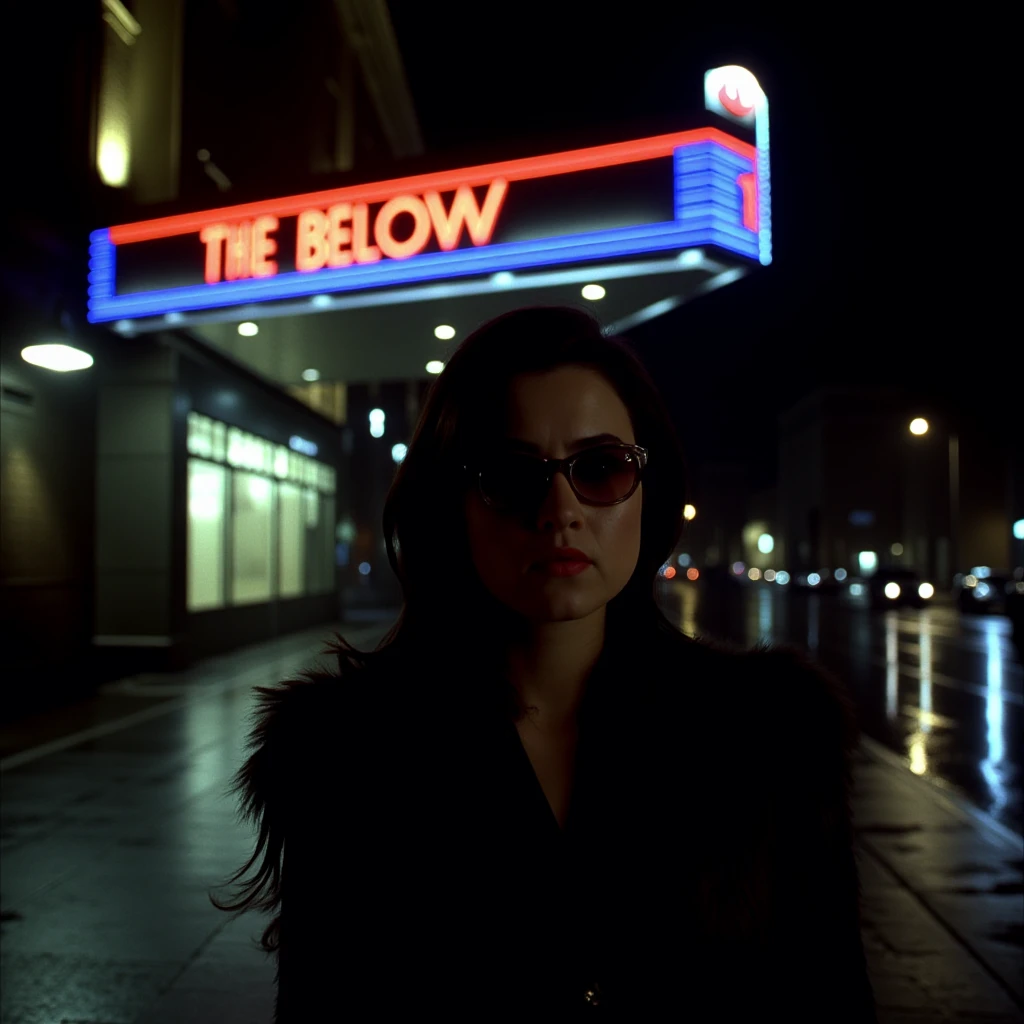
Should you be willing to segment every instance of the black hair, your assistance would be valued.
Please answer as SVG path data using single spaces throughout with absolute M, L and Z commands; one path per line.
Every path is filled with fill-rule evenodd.
M 490 665 L 497 686 L 501 681 L 501 645 L 492 641 L 510 614 L 483 586 L 472 563 L 465 526 L 464 499 L 471 482 L 463 470 L 500 430 L 499 416 L 512 379 L 522 374 L 543 372 L 569 365 L 595 369 L 613 386 L 629 413 L 637 444 L 649 451 L 644 475 L 640 550 L 636 568 L 623 590 L 609 603 L 606 615 L 606 645 L 621 639 L 654 655 L 657 641 L 684 641 L 684 635 L 668 621 L 656 602 L 657 576 L 679 541 L 688 490 L 684 453 L 665 403 L 643 364 L 622 339 L 606 335 L 591 314 L 569 307 L 531 307 L 512 311 L 482 325 L 458 346 L 431 387 L 403 461 L 399 464 L 384 506 L 383 527 L 389 562 L 401 585 L 404 601 L 399 619 L 373 651 L 359 651 L 338 634 L 325 652 L 337 657 L 339 674 L 385 665 L 396 659 L 442 650 L 447 682 L 470 670 L 478 686 Z M 240 878 L 267 848 L 259 874 L 244 885 L 245 898 L 231 905 L 214 904 L 223 910 L 274 909 L 280 901 L 280 837 L 263 821 L 256 853 L 230 881 Z M 257 750 L 236 775 L 233 791 L 243 794 L 243 815 L 256 819 L 263 812 L 258 790 L 277 787 L 273 759 Z M 269 712 L 281 698 L 281 689 L 259 688 L 265 705 L 254 739 L 266 736 Z M 495 695 L 515 718 L 525 711 L 510 684 Z M 276 948 L 276 919 L 265 932 L 262 945 L 268 952 Z

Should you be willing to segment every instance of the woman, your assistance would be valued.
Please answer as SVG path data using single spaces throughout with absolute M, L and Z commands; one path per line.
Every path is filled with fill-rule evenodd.
M 316 671 L 261 692 L 251 754 L 236 777 L 243 813 L 260 824 L 256 852 L 231 881 L 260 866 L 230 910 L 280 910 L 263 936 L 262 948 L 278 953 L 277 1024 L 341 1020 L 565 1020 L 579 1015 L 626 1021 L 873 1021 L 874 1014 L 858 924 L 858 888 L 847 800 L 848 766 L 856 728 L 841 686 L 788 651 L 735 652 L 688 638 L 666 620 L 654 600 L 655 579 L 679 538 L 685 492 L 681 450 L 656 388 L 636 358 L 584 313 L 558 307 L 514 311 L 483 326 L 460 345 L 435 383 L 386 501 L 383 522 L 389 559 L 404 588 L 403 615 L 374 652 L 360 652 L 336 638 L 337 672 Z

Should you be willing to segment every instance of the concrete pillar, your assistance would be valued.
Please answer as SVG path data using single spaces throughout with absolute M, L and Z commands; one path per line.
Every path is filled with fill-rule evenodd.
M 147 648 L 168 653 L 173 646 L 174 544 L 174 481 L 173 407 L 178 357 L 174 352 L 140 343 L 138 351 L 122 353 L 106 367 L 98 390 L 97 443 L 94 645 L 113 650 Z

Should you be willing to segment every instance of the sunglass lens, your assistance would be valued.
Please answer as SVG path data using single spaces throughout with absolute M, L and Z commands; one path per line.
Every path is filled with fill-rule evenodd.
M 634 453 L 624 449 L 600 449 L 583 454 L 574 466 L 573 480 L 579 492 L 589 500 L 599 503 L 612 503 L 624 497 L 633 488 L 639 468 L 639 463 Z

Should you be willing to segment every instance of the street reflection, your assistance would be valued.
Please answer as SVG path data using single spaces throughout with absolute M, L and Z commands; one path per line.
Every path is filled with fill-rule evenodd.
M 990 619 L 985 623 L 986 629 L 987 682 L 986 693 L 986 723 L 987 757 L 980 764 L 980 770 L 987 783 L 992 796 L 991 813 L 998 815 L 1008 803 L 1009 796 L 1005 781 L 1006 769 L 1002 762 L 1005 756 L 1003 719 L 1004 699 L 1003 687 L 1004 673 L 1002 634 L 996 621 Z
M 920 672 L 919 701 L 919 719 L 921 731 L 929 734 L 933 723 L 932 706 L 932 648 L 931 625 L 930 617 L 928 612 L 921 612 L 919 620 L 919 668 Z
M 887 613 L 885 617 L 885 642 L 886 686 L 885 690 L 886 700 L 886 717 L 890 722 L 894 722 L 898 719 L 899 703 L 898 628 L 898 620 L 897 613 L 893 611 Z
M 772 590 L 767 586 L 763 586 L 759 589 L 758 598 L 759 637 L 764 640 L 773 640 L 773 598 Z
M 747 593 L 752 600 L 745 601 L 745 611 L 744 616 L 746 645 L 751 646 L 760 642 L 770 642 L 775 639 L 773 593 L 773 588 L 769 585 L 758 585 Z
M 928 754 L 927 739 L 933 723 L 932 708 L 932 653 L 930 627 L 930 621 L 926 612 L 922 612 L 918 618 L 919 688 L 919 696 L 916 714 L 918 729 L 908 737 L 908 752 L 910 769 L 918 775 L 924 775 L 928 769 Z M 897 613 L 893 612 L 894 628 L 898 629 L 898 620 Z
M 817 652 L 819 645 L 820 600 L 820 595 L 812 594 L 808 601 L 808 612 L 807 645 L 809 651 L 813 653 Z

